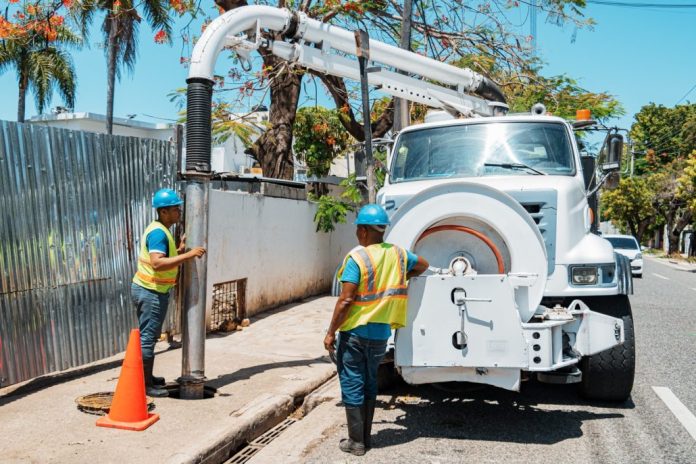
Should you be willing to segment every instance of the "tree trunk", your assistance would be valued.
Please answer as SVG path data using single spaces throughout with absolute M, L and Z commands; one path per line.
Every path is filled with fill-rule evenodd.
M 642 243 L 642 239 L 646 232 L 647 232 L 653 221 L 652 217 L 650 220 L 645 219 L 643 220 L 639 223 L 637 232 L 635 236 L 639 243 L 639 244 Z
M 692 216 L 692 212 L 689 210 L 687 210 L 682 212 L 678 219 L 674 222 L 674 226 L 668 230 L 669 243 L 669 247 L 668 254 L 679 253 L 679 243 L 681 234 L 686 227 L 691 223 Z
M 271 102 L 269 116 L 270 127 L 257 140 L 249 150 L 261 165 L 264 176 L 285 179 L 293 179 L 294 173 L 294 164 L 292 148 L 293 136 L 293 130 L 300 93 L 303 73 L 300 69 L 290 68 L 285 61 L 267 54 L 264 57 L 264 67 L 270 67 L 274 70 L 271 78 L 270 93 Z
M 27 84 L 28 86 L 27 78 L 21 70 L 19 72 L 20 74 L 18 96 L 18 112 L 17 121 L 21 123 L 25 122 L 25 114 L 26 94 Z
M 116 64 L 118 44 L 117 40 L 118 30 L 118 21 L 116 17 L 110 15 L 106 20 L 111 22 L 109 33 L 107 57 L 107 97 L 106 120 L 106 134 L 113 135 L 113 115 L 116 72 Z

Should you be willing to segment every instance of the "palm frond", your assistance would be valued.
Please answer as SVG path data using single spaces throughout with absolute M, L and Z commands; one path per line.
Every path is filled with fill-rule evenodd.
M 168 2 L 164 0 L 144 0 L 142 5 L 143 13 L 148 24 L 154 29 L 162 30 L 166 32 L 168 38 L 168 42 L 171 43 L 171 35 L 172 29 L 171 18 L 169 14 Z
M 52 61 L 52 68 L 53 79 L 59 93 L 64 102 L 68 107 L 73 108 L 76 94 L 77 82 L 74 64 L 70 55 L 62 50 L 55 49 Z

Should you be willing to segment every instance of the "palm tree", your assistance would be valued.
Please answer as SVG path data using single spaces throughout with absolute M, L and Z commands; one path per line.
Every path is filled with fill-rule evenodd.
M 51 26 L 40 29 L 27 28 L 25 34 L 3 40 L 0 44 L 0 74 L 10 68 L 14 68 L 18 78 L 18 122 L 24 122 L 25 116 L 26 95 L 28 91 L 34 95 L 37 109 L 40 114 L 50 102 L 53 92 L 57 90 L 67 107 L 73 107 L 76 90 L 76 77 L 72 57 L 62 48 L 66 46 L 73 46 L 81 44 L 81 39 L 69 29 L 63 25 L 62 21 Z
M 141 11 L 151 28 L 159 31 L 155 40 L 162 42 L 170 42 L 171 26 L 168 8 L 169 0 L 142 0 L 135 4 L 133 0 L 84 0 L 80 5 L 77 15 L 82 25 L 83 33 L 87 30 L 96 12 L 103 10 L 106 14 L 102 26 L 107 62 L 107 95 L 106 130 L 109 135 L 113 133 L 113 114 L 115 87 L 116 78 L 120 79 L 122 66 L 126 67 L 129 72 L 133 73 L 137 55 L 137 44 L 139 25 L 142 19 L 138 9 Z

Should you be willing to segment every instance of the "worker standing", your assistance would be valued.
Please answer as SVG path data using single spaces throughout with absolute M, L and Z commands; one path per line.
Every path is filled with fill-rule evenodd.
M 153 376 L 154 356 L 154 347 L 161 334 L 162 326 L 167 312 L 170 290 L 175 285 L 179 266 L 186 261 L 203 256 L 206 251 L 204 247 L 195 247 L 185 253 L 184 239 L 177 247 L 169 228 L 180 221 L 182 200 L 173 189 L 161 189 L 154 194 L 152 204 L 157 214 L 157 219 L 146 228 L 141 239 L 137 270 L 131 284 L 131 298 L 137 310 L 141 339 L 141 344 L 146 394 L 155 397 L 168 397 L 167 389 L 162 388 L 165 384 L 165 378 Z
M 336 356 L 338 373 L 347 420 L 349 438 L 342 440 L 339 446 L 342 451 L 361 456 L 371 447 L 371 429 L 377 394 L 377 373 L 379 365 L 386 351 L 386 346 L 392 330 L 406 325 L 407 299 L 407 278 L 422 274 L 429 266 L 426 260 L 402 248 L 383 241 L 385 231 L 390 222 L 386 211 L 379 205 L 369 204 L 361 208 L 355 222 L 357 226 L 356 235 L 360 245 L 352 250 L 345 258 L 338 275 L 342 283 L 342 291 L 337 301 L 324 343 L 326 349 L 333 353 L 336 340 L 336 332 L 339 331 Z

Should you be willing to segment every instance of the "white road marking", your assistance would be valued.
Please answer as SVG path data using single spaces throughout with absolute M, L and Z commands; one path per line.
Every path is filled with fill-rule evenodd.
M 683 426 L 692 437 L 696 441 L 696 417 L 689 410 L 674 394 L 668 387 L 659 387 L 653 386 L 652 388 L 660 399 L 661 399 Z
M 656 273 L 651 273 L 655 276 L 661 279 L 666 280 L 670 280 L 669 278 Z

